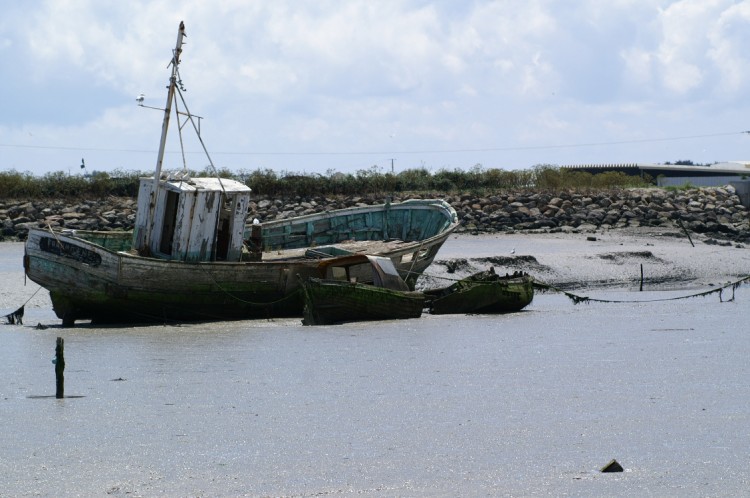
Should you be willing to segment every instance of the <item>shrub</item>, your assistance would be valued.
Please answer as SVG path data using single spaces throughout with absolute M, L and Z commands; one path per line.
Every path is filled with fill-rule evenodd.
M 270 169 L 244 170 L 234 173 L 225 168 L 218 170 L 219 177 L 238 180 L 252 188 L 255 195 L 268 196 L 303 197 L 317 195 L 379 195 L 397 192 L 489 192 L 501 190 L 534 188 L 544 190 L 567 189 L 607 189 L 627 187 L 642 187 L 651 185 L 651 177 L 629 176 L 621 172 L 609 171 L 595 174 L 543 164 L 526 170 L 485 169 L 478 163 L 470 171 L 441 169 L 434 174 L 422 167 L 402 171 L 395 175 L 390 172 L 384 173 L 376 166 L 360 170 L 354 174 L 329 171 L 324 175 L 277 173 Z M 137 196 L 140 177 L 150 177 L 151 173 L 116 170 L 110 174 L 95 171 L 88 175 L 72 175 L 59 171 L 37 177 L 12 170 L 0 173 L 0 191 L 4 197 L 30 197 Z M 191 176 L 216 176 L 213 168 L 207 167 L 201 172 L 188 171 Z

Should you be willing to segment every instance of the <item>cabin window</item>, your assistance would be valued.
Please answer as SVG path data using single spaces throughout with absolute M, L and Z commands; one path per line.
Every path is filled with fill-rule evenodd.
M 160 252 L 167 255 L 171 255 L 177 216 L 177 208 L 179 196 L 178 193 L 171 191 L 167 191 L 167 194 L 162 229 L 161 240 L 159 248 Z

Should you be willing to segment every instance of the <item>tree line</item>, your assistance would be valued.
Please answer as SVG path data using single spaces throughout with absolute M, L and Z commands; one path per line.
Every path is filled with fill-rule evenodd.
M 494 191 L 528 189 L 546 190 L 565 189 L 605 189 L 652 186 L 653 178 L 628 175 L 617 171 L 606 171 L 594 174 L 543 164 L 524 170 L 486 169 L 479 164 L 467 171 L 458 169 L 432 172 L 425 168 L 408 169 L 397 173 L 383 171 L 376 166 L 351 173 L 343 173 L 330 170 L 324 174 L 278 172 L 268 169 L 230 171 L 226 169 L 214 170 L 207 168 L 202 171 L 189 171 L 189 176 L 230 178 L 245 183 L 259 196 L 278 197 L 324 195 L 352 195 L 415 192 L 462 192 L 485 193 Z M 140 178 L 152 176 L 152 173 L 118 170 L 109 173 L 96 171 L 87 174 L 73 175 L 59 171 L 37 176 L 30 173 L 12 170 L 0 172 L 0 192 L 3 198 L 97 197 L 112 196 L 133 197 L 137 195 Z

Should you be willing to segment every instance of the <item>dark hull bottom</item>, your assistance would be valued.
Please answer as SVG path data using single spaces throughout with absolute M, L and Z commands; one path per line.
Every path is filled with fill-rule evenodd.
M 220 298 L 205 296 L 201 299 L 194 296 L 181 300 L 160 300 L 155 296 L 147 300 L 112 299 L 93 303 L 76 299 L 54 292 L 50 293 L 55 313 L 63 322 L 63 326 L 72 326 L 76 320 L 90 320 L 94 323 L 102 324 L 203 322 L 208 321 L 290 317 L 301 317 L 303 308 L 301 292 L 297 291 L 287 296 L 280 296 L 277 300 L 261 303 L 238 297 L 228 300 L 225 295 Z

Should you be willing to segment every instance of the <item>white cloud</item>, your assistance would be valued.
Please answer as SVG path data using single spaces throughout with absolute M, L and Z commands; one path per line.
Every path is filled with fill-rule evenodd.
M 717 20 L 712 23 L 708 36 L 711 46 L 707 54 L 719 72 L 720 89 L 729 96 L 746 92 L 747 81 L 750 76 L 750 56 L 748 56 L 748 50 L 750 46 L 750 1 L 731 5 L 721 13 Z
M 663 95 L 668 98 L 704 98 L 715 91 L 736 92 L 739 88 L 742 68 L 747 66 L 746 50 L 748 37 L 746 33 L 750 19 L 750 6 L 747 2 L 737 3 L 730 0 L 714 0 L 698 2 L 690 0 L 683 0 L 669 3 L 661 8 L 653 19 L 644 19 L 643 27 L 648 34 L 640 42 L 621 51 L 629 79 L 635 84 L 644 85 L 657 84 L 668 93 Z
M 634 48 L 629 50 L 624 51 L 621 55 L 625 63 L 625 78 L 631 81 L 637 85 L 647 85 L 651 83 L 653 79 L 653 57 L 649 52 L 641 49 Z
M 662 83 L 668 89 L 679 94 L 684 94 L 701 85 L 704 74 L 700 64 L 703 59 L 705 48 L 705 37 L 701 29 L 705 24 L 706 18 L 715 8 L 716 2 L 704 2 L 682 1 L 669 6 L 661 14 L 662 39 L 654 58 L 659 62 L 662 75 Z

